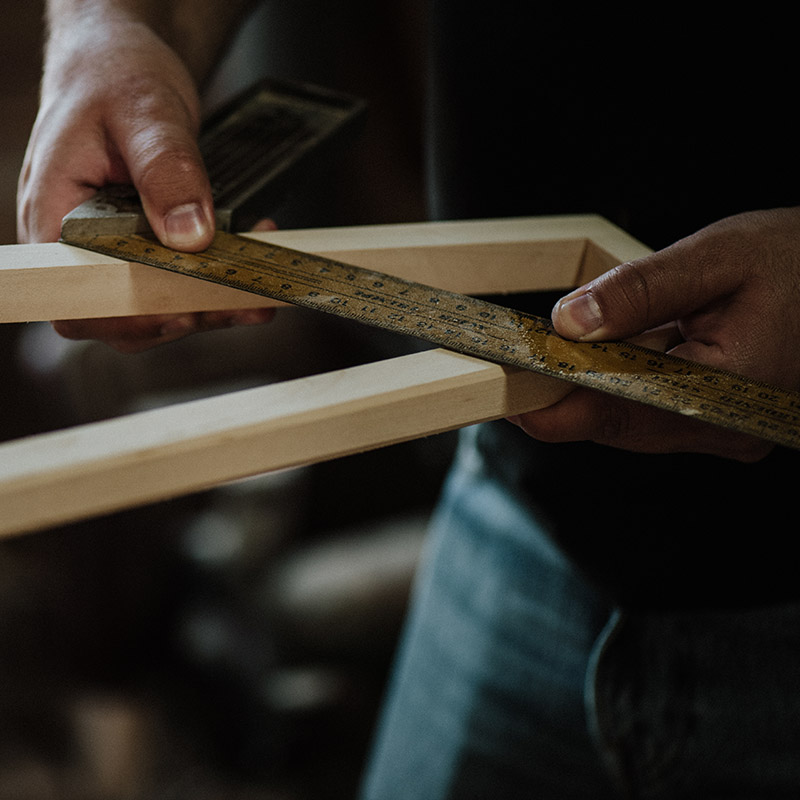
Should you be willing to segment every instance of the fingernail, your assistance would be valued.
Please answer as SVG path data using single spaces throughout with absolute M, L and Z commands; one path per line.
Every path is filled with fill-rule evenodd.
M 595 299 L 591 294 L 585 292 L 575 295 L 569 295 L 561 300 L 556 306 L 554 314 L 558 321 L 558 329 L 571 338 L 578 339 L 586 338 L 599 329 L 603 322 L 601 309 Z
M 165 224 L 166 244 L 177 249 L 193 247 L 203 243 L 209 231 L 209 225 L 208 220 L 201 206 L 195 202 L 176 207 L 169 212 L 165 218 Z

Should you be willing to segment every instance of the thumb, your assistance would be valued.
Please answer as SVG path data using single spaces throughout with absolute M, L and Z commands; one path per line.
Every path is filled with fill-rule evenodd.
M 213 204 L 210 185 L 198 146 L 194 126 L 189 115 L 168 104 L 155 104 L 150 113 L 139 119 L 133 130 L 128 130 L 117 139 L 121 144 L 120 149 L 132 181 L 139 193 L 145 213 L 154 233 L 164 245 L 178 250 L 197 251 L 206 248 L 212 241 L 215 229 Z
M 714 258 L 698 258 L 692 236 L 663 250 L 618 266 L 598 278 L 563 297 L 553 309 L 552 318 L 557 333 L 570 339 L 592 341 L 629 338 L 683 317 L 733 291 L 739 283 L 740 277 L 735 270 L 726 269 Z

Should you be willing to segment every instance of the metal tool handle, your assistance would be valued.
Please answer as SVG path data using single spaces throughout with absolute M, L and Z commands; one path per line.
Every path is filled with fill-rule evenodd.
M 360 99 L 307 84 L 262 80 L 236 96 L 209 117 L 201 130 L 199 145 L 210 179 L 215 206 L 217 228 L 229 231 L 246 230 L 259 218 L 273 211 L 289 189 L 323 161 L 353 133 L 365 113 L 365 103 Z M 102 234 L 130 234 L 147 232 L 149 228 L 135 189 L 129 186 L 108 186 L 66 216 L 62 223 L 62 236 L 83 232 Z

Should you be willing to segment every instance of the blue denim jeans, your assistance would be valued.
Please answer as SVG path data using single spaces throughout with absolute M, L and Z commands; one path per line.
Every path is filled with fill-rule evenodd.
M 800 605 L 734 612 L 634 614 L 610 606 L 559 552 L 528 508 L 516 502 L 492 477 L 473 446 L 474 430 L 463 432 L 456 462 L 432 526 L 428 552 L 420 571 L 407 624 L 363 788 L 363 800 L 571 799 L 650 798 L 758 799 L 800 797 L 800 698 L 795 677 L 800 674 Z

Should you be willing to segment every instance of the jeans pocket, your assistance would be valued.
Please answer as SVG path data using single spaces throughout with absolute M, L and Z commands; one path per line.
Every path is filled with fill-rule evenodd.
M 696 729 L 696 674 L 691 633 L 678 616 L 638 615 L 615 611 L 596 643 L 587 672 L 585 698 L 590 729 L 611 777 L 623 797 L 640 798 L 675 797 L 672 793 L 682 781 L 680 774 L 686 748 Z

